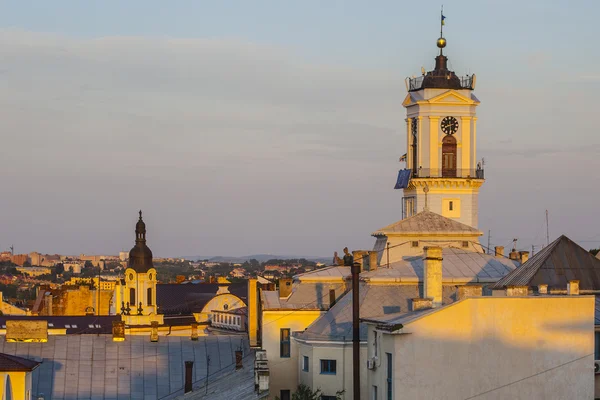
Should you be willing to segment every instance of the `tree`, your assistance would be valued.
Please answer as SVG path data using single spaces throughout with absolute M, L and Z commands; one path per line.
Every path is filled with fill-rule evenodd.
M 592 255 L 596 256 L 600 250 L 600 249 L 592 249 L 589 251 Z
M 320 400 L 322 395 L 322 391 L 318 388 L 314 391 L 307 385 L 303 384 L 299 384 L 297 388 L 295 393 L 293 393 L 291 399 L 294 400 Z M 344 390 L 340 390 L 342 391 L 337 391 L 335 395 L 337 400 L 341 400 Z M 276 396 L 275 399 L 280 400 L 280 398 Z
M 59 275 L 63 274 L 65 270 L 64 267 L 65 266 L 61 263 L 57 263 L 59 264 L 56 264 L 55 269 L 56 274 Z

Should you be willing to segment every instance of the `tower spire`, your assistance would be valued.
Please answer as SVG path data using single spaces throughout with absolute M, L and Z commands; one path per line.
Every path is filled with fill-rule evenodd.
M 440 47 L 440 55 L 443 55 L 443 48 L 444 48 L 446 44 L 446 40 L 443 36 L 443 27 L 445 24 L 445 18 L 446 18 L 443 14 L 443 5 L 441 6 L 440 21 L 440 36 L 438 40 L 437 41 L 437 45 L 439 49 Z

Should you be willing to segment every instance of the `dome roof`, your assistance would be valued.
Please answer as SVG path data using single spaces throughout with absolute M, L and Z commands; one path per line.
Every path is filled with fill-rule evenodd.
M 427 88 L 456 89 L 462 89 L 463 87 L 461 80 L 454 72 L 447 69 L 447 57 L 441 54 L 436 57 L 436 63 L 434 71 L 430 71 L 423 77 L 422 89 Z
M 140 213 L 139 219 L 136 225 L 136 240 L 135 245 L 131 250 L 129 254 L 128 268 L 132 268 L 139 273 L 144 273 L 153 267 L 152 261 L 153 257 L 152 252 L 146 244 L 146 229 L 145 224 L 142 219 L 142 213 L 140 209 L 139 215 Z

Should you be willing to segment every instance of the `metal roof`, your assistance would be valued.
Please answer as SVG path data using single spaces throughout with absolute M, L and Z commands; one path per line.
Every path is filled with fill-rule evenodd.
M 503 289 L 510 285 L 527 286 L 535 286 L 546 283 L 551 288 L 565 288 L 570 280 L 579 280 L 579 290 L 600 290 L 600 260 L 567 237 L 563 235 L 532 257 L 522 265 L 493 285 L 491 289 Z
M 291 296 L 284 298 L 279 298 L 279 291 L 262 291 L 263 310 L 276 309 L 328 309 L 330 305 L 329 300 L 329 294 L 330 290 L 335 290 L 337 299 L 344 293 L 346 288 L 344 283 L 328 282 L 297 282 L 293 284 Z
M 193 389 L 201 392 L 207 377 L 210 383 L 235 370 L 235 350 L 241 349 L 245 358 L 244 367 L 253 368 L 253 360 L 246 361 L 246 356 L 252 355 L 247 339 L 236 336 L 205 336 L 194 342 L 187 337 L 161 336 L 158 342 L 151 342 L 149 336 L 127 336 L 124 342 L 114 342 L 111 335 L 50 335 L 46 343 L 33 343 L 27 342 L 7 343 L 4 336 L 0 336 L 0 352 L 42 363 L 32 371 L 32 398 L 42 394 L 48 399 L 146 399 L 171 399 L 183 395 L 185 361 L 193 361 Z M 240 383 L 234 374 L 228 382 L 233 387 Z
M 0 372 L 13 371 L 18 371 L 29 372 L 33 370 L 39 366 L 39 362 L 24 358 L 2 353 L 0 353 Z
M 470 226 L 427 210 L 425 210 L 413 216 L 399 221 L 382 228 L 371 234 L 374 236 L 379 236 L 391 234 L 400 235 L 442 234 L 450 235 L 479 236 L 483 235 L 482 232 Z
M 442 280 L 446 283 L 488 283 L 497 281 L 511 272 L 517 267 L 518 262 L 502 257 L 496 257 L 486 254 L 463 249 L 449 247 L 442 249 Z M 373 282 L 422 282 L 424 268 L 423 255 L 407 257 L 403 260 L 390 264 L 390 268 L 381 267 L 376 270 L 361 273 L 361 279 Z
M 411 312 L 411 299 L 422 297 L 423 288 L 419 285 L 378 285 L 361 282 L 359 290 L 360 317 L 365 319 L 392 314 L 396 316 Z M 305 331 L 296 335 L 299 339 L 310 340 L 321 340 L 352 341 L 352 292 L 348 292 L 327 312 L 310 325 Z M 457 288 L 455 285 L 443 285 L 443 304 L 449 304 L 455 301 Z M 367 324 L 360 323 L 360 340 L 367 340 Z

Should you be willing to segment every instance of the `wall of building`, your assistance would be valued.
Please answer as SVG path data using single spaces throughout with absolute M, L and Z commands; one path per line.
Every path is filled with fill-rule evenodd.
M 298 359 L 296 342 L 290 338 L 290 343 L 291 349 L 289 358 L 284 358 L 280 357 L 280 330 L 283 328 L 289 328 L 292 333 L 298 331 L 302 331 L 325 312 L 314 310 L 289 310 L 267 311 L 262 312 L 262 347 L 267 353 L 268 364 L 270 372 L 270 392 L 269 399 L 274 399 L 276 395 L 278 397 L 281 389 L 289 389 L 293 393 L 297 387 L 298 383 Z
M 343 391 L 343 399 L 353 399 L 353 351 L 351 342 L 341 343 L 327 342 L 329 343 L 308 343 L 300 340 L 296 340 L 296 346 L 298 350 L 298 369 L 299 383 L 303 383 L 309 386 L 315 390 L 320 387 L 323 395 L 335 396 L 337 391 Z M 365 342 L 361 347 L 360 358 L 361 398 L 369 400 L 367 388 L 367 370 L 366 365 L 367 349 L 367 345 Z M 335 375 L 329 374 L 321 374 L 321 360 L 336 360 L 337 370 Z M 302 368 L 303 356 L 309 356 L 309 371 L 303 371 Z
M 32 397 L 32 390 L 31 373 L 14 371 L 8 372 L 0 372 L 0 398 L 7 399 L 7 389 L 10 385 L 10 392 L 12 395 L 11 400 L 30 400 Z
M 380 346 L 380 360 L 385 353 L 393 354 L 393 370 L 394 398 L 410 399 L 439 398 L 465 399 L 475 396 L 479 399 L 592 399 L 594 394 L 593 360 L 594 348 L 594 296 L 567 296 L 537 297 L 491 297 L 471 298 L 440 309 L 408 324 L 396 335 L 385 334 Z M 377 385 L 382 397 L 385 390 L 386 368 L 378 368 L 368 372 L 368 388 Z M 374 328 L 369 326 L 369 355 L 373 356 Z
M 379 264 L 386 267 L 388 258 L 387 249 L 387 245 L 389 242 L 389 262 L 392 263 L 402 260 L 404 257 L 422 255 L 424 252 L 423 248 L 427 246 L 433 246 L 462 248 L 463 241 L 467 241 L 468 247 L 464 250 L 483 253 L 484 252 L 479 240 L 479 236 L 445 236 L 437 238 L 432 235 L 426 236 L 402 236 L 390 235 L 386 237 L 378 237 L 374 246 L 373 250 L 378 252 Z M 418 242 L 417 247 L 412 247 L 412 242 Z
M 229 293 L 223 293 L 215 296 L 205 305 L 200 313 L 193 313 L 198 323 L 206 322 L 211 319 L 212 313 L 213 310 L 220 311 L 229 311 L 247 306 L 239 297 Z

